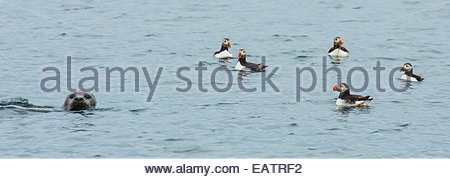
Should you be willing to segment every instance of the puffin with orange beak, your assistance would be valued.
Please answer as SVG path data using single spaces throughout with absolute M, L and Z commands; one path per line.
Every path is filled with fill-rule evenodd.
M 224 38 L 222 42 L 222 45 L 220 50 L 216 52 L 215 52 L 213 56 L 216 58 L 221 58 L 219 59 L 227 58 L 231 58 L 233 57 L 231 53 L 228 50 L 228 48 L 231 48 L 231 44 L 230 39 L 226 38 Z
M 341 45 L 343 45 L 342 37 L 335 37 L 334 40 L 334 46 L 328 51 L 328 55 L 334 57 L 347 57 L 349 53 L 349 51 Z
M 405 81 L 414 82 L 421 82 L 425 79 L 421 77 L 421 76 L 413 74 L 413 68 L 411 64 L 410 63 L 406 63 L 401 67 L 400 72 L 405 72 L 401 77 L 400 79 Z
M 244 49 L 240 49 L 238 53 L 238 61 L 235 67 L 236 70 L 245 71 L 258 72 L 262 72 L 267 66 L 263 64 L 257 64 L 249 62 L 246 61 L 246 52 Z
M 336 102 L 336 105 L 342 107 L 356 107 L 367 106 L 373 98 L 370 98 L 370 96 L 368 96 L 354 95 L 350 94 L 350 90 L 349 86 L 345 83 L 340 83 L 342 84 L 338 84 L 333 87 L 333 91 L 338 91 L 341 93 L 340 94 Z

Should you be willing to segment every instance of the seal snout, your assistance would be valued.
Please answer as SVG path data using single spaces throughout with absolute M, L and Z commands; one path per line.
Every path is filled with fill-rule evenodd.
M 81 97 L 76 97 L 72 100 L 76 103 L 80 103 L 84 102 L 84 99 Z

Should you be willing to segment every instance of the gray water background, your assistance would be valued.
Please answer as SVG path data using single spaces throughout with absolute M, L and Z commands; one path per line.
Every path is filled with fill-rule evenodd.
M 450 1 L 444 1 L 271 1 L 138 1 L 97 1 L 85 0 L 63 1 L 23 1 L 1 0 L 0 5 L 0 100 L 0 158 L 448 158 L 450 154 L 449 126 L 450 84 L 449 37 Z M 330 89 L 336 84 L 336 73 L 331 72 L 327 74 L 326 92 L 322 92 L 322 57 L 326 56 L 335 36 L 342 36 L 345 47 L 350 50 L 350 57 L 338 62 L 327 58 L 326 67 L 338 66 L 343 72 L 342 77 L 346 82 L 348 69 L 359 66 L 367 69 L 369 76 L 369 88 L 357 94 L 371 95 L 374 99 L 369 108 L 340 109 L 334 104 L 338 94 Z M 250 62 L 260 62 L 262 56 L 266 56 L 267 71 L 271 72 L 276 67 L 280 68 L 272 78 L 281 92 L 276 92 L 268 85 L 265 93 L 261 91 L 261 73 L 253 73 L 242 77 L 245 86 L 258 88 L 256 92 L 243 92 L 237 85 L 238 72 L 233 70 L 233 87 L 226 93 L 213 91 L 210 79 L 212 69 L 225 65 L 231 70 L 237 59 L 222 62 L 212 57 L 212 53 L 219 50 L 221 41 L 224 37 L 230 38 L 232 43 L 231 52 L 235 57 L 239 48 L 245 48 Z M 59 111 L 68 92 L 66 85 L 66 56 L 72 56 L 72 86 L 76 86 L 81 78 L 91 76 L 91 72 L 79 72 L 81 67 L 95 67 L 99 72 L 99 91 L 94 93 L 98 101 L 97 109 L 80 113 Z M 151 102 L 146 102 L 149 90 L 143 73 L 140 69 L 140 92 L 134 92 L 134 76 L 128 73 L 124 92 L 120 92 L 119 73 L 112 73 L 111 92 L 105 90 L 105 67 L 146 67 L 153 80 L 159 67 L 164 69 Z M 411 83 L 411 90 L 400 93 L 389 88 L 389 72 L 393 68 L 402 66 L 406 61 L 414 64 L 414 72 L 426 78 L 423 83 Z M 318 84 L 313 91 L 301 94 L 301 102 L 295 100 L 295 67 L 312 67 L 318 74 Z M 61 92 L 43 92 L 40 87 L 41 80 L 55 73 L 40 71 L 49 65 L 61 69 Z M 185 93 L 175 91 L 177 87 L 184 88 L 187 84 L 176 77 L 177 68 L 184 66 L 191 67 L 182 74 L 192 80 L 192 89 Z M 200 61 L 209 69 L 203 73 L 203 86 L 209 91 L 205 93 L 198 91 L 197 73 L 194 69 Z M 374 67 L 379 60 L 386 69 L 381 75 L 381 85 L 387 92 L 377 92 Z M 13 104 L 27 108 L 44 108 L 56 112 L 36 112 L 24 109 L 8 108 Z M 355 72 L 351 78 L 357 88 L 363 85 L 361 73 Z M 227 77 L 225 73 L 217 73 L 218 87 L 225 87 Z M 399 87 L 406 84 L 398 79 L 403 73 L 395 72 L 394 86 Z M 301 79 L 302 85 L 309 86 L 312 78 L 305 74 Z

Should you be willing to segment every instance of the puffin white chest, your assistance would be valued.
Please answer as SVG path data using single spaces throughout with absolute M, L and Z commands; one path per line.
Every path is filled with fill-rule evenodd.
M 225 50 L 221 52 L 214 55 L 215 58 L 230 58 L 234 57 L 232 55 L 228 50 Z
M 349 53 L 342 50 L 342 49 L 336 48 L 338 49 L 334 49 L 332 52 L 328 53 L 330 56 L 341 57 L 347 57 Z
M 236 70 L 244 70 L 246 67 L 242 65 L 240 61 L 238 61 L 235 67 Z
M 354 103 L 350 103 L 345 100 L 341 99 L 337 99 L 336 104 L 337 106 L 342 107 L 350 107 L 365 106 L 369 105 L 371 100 L 363 100 L 355 101 Z
M 413 77 L 409 76 L 405 74 L 403 74 L 400 79 L 405 81 L 416 82 L 417 82 L 417 79 Z

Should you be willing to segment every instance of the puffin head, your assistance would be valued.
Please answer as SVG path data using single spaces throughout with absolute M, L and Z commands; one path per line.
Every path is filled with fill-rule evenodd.
M 406 63 L 400 68 L 400 72 L 408 72 L 413 70 L 413 68 L 411 64 L 410 63 Z
M 333 91 L 335 91 L 344 92 L 349 90 L 349 86 L 345 83 L 340 83 L 342 84 L 338 84 L 333 87 Z
M 334 40 L 334 44 L 335 46 L 339 46 L 343 45 L 343 42 L 341 37 L 335 37 Z
M 226 38 L 224 38 L 222 44 L 222 46 L 230 48 L 231 46 L 231 44 L 230 39 Z
M 238 58 L 242 58 L 240 57 L 245 58 L 246 56 L 246 51 L 243 49 L 239 49 L 238 56 Z

